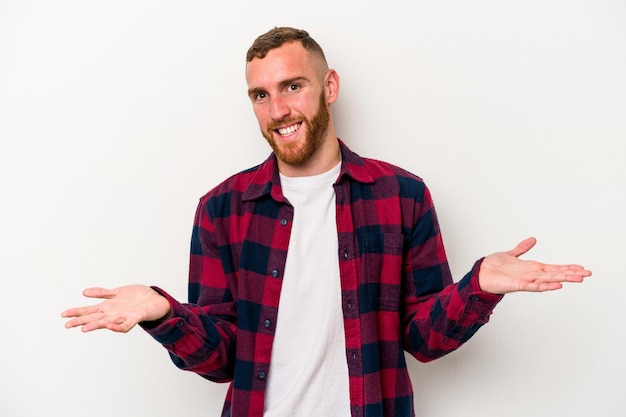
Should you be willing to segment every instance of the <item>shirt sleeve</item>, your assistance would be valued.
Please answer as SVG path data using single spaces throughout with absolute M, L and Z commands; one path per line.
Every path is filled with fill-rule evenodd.
M 502 297 L 481 290 L 478 283 L 478 275 L 482 259 L 478 260 L 468 274 L 457 283 L 453 283 L 434 206 L 428 188 L 424 187 L 424 195 L 417 198 L 411 233 L 407 240 L 408 244 L 406 257 L 403 268 L 403 333 L 405 349 L 419 360 L 425 362 L 436 359 L 455 350 L 472 337 L 479 328 L 487 322 L 493 310 Z
M 207 379 L 218 382 L 232 381 L 235 356 L 236 322 L 236 309 L 229 279 L 221 264 L 214 225 L 209 218 L 206 208 L 201 201 L 196 212 L 192 236 L 189 279 L 189 303 L 180 303 L 160 288 L 152 287 L 169 301 L 171 309 L 171 316 L 163 322 L 145 322 L 140 324 L 143 329 L 167 349 L 174 364 L 182 369 L 194 372 Z

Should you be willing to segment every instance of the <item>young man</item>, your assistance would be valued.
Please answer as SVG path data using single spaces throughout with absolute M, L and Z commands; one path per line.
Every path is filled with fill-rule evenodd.
M 278 27 L 256 39 L 247 56 L 246 77 L 248 92 L 261 132 L 274 151 L 263 164 L 229 178 L 200 199 L 192 235 L 188 304 L 179 303 L 161 289 L 135 285 L 113 289 L 91 288 L 84 291 L 85 296 L 105 299 L 97 305 L 66 310 L 67 328 L 81 326 L 84 332 L 102 328 L 125 333 L 138 323 L 168 350 L 175 364 L 213 381 L 231 381 L 224 408 L 223 416 L 414 416 L 412 390 L 404 358 L 404 350 L 423 362 L 435 359 L 460 347 L 484 324 L 504 293 L 516 291 L 542 291 L 560 289 L 563 282 L 580 282 L 592 273 L 577 265 L 552 265 L 517 259 L 536 244 L 531 237 L 510 251 L 493 254 L 479 261 L 460 282 L 453 284 L 429 191 L 420 178 L 387 163 L 358 157 L 337 138 L 331 108 L 339 95 L 339 75 L 328 66 L 321 48 L 305 31 Z

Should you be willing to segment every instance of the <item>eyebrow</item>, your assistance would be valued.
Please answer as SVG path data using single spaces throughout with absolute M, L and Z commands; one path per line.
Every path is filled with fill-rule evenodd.
M 300 76 L 292 78 L 279 82 L 280 89 L 292 84 L 299 82 L 304 82 L 309 84 L 313 84 L 309 79 L 303 76 Z M 262 88 L 253 88 L 248 90 L 248 96 L 253 97 L 260 93 L 266 93 L 267 91 Z
M 248 89 L 248 96 L 250 97 L 254 97 L 260 93 L 262 92 L 266 92 L 263 89 L 259 88 L 254 88 L 252 89 Z

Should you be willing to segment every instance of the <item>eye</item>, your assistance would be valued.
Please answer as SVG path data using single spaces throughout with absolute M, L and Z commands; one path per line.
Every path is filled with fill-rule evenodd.
M 267 98 L 267 93 L 263 92 L 259 92 L 255 95 L 254 96 L 254 101 L 258 102 L 262 102 L 266 100 Z
M 299 84 L 294 83 L 287 85 L 287 89 L 286 92 L 289 93 L 294 93 L 299 91 L 301 87 Z

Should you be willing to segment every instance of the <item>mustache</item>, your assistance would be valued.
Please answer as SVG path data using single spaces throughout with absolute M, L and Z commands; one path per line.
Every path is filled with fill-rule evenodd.
M 266 130 L 271 131 L 284 127 L 299 123 L 303 123 L 307 124 L 307 121 L 300 118 L 293 118 L 291 119 L 287 119 L 275 122 L 272 122 L 267 125 Z

